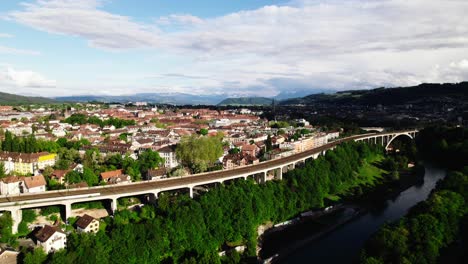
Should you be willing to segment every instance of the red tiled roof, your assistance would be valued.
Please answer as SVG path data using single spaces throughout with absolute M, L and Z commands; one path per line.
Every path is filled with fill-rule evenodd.
M 123 172 L 120 168 L 120 170 L 117 170 L 104 172 L 100 174 L 102 179 L 105 180 L 106 180 L 113 177 L 117 177 L 123 174 Z
M 46 183 L 45 179 L 43 175 L 35 175 L 37 176 L 25 177 L 24 178 L 24 182 L 25 184 L 28 189 L 41 186 L 45 186 L 46 184 Z

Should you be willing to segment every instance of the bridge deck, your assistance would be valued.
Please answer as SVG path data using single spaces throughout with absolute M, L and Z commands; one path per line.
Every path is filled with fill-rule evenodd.
M 92 187 L 84 189 L 73 189 L 57 191 L 49 191 L 40 193 L 28 194 L 23 194 L 0 198 L 0 204 L 7 203 L 18 202 L 18 203 L 36 200 L 55 198 L 59 199 L 79 195 L 91 195 L 99 193 L 102 196 L 118 195 L 122 196 L 145 192 L 151 193 L 159 189 L 171 189 L 185 188 L 190 185 L 199 185 L 208 182 L 215 182 L 242 175 L 247 175 L 287 165 L 302 159 L 308 158 L 331 148 L 343 142 L 379 135 L 393 134 L 395 133 L 387 133 L 383 134 L 366 134 L 353 136 L 338 140 L 319 147 L 286 157 L 280 159 L 272 160 L 253 165 L 241 167 L 230 170 L 225 170 L 212 172 L 177 178 L 171 178 L 163 180 L 153 181 L 148 181 L 119 185 L 110 185 L 102 187 Z

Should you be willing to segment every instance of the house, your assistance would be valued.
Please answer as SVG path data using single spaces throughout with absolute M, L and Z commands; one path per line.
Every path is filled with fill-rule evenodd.
M 120 169 L 118 170 L 103 172 L 100 175 L 101 180 L 105 182 L 108 182 L 111 178 L 116 177 L 123 175 L 123 171 L 124 170 Z
M 23 192 L 26 193 L 33 193 L 42 192 L 46 191 L 46 181 L 43 175 L 39 173 L 39 175 L 28 177 L 24 177 L 24 185 Z
M 150 180 L 155 180 L 165 178 L 167 177 L 167 169 L 164 167 L 156 169 L 149 169 L 147 173 L 147 179 Z
M 130 183 L 131 181 L 131 179 L 129 175 L 125 175 L 123 172 L 123 170 L 119 169 L 120 170 L 109 171 L 101 173 L 100 176 L 101 180 L 109 184 L 113 184 Z
M 19 261 L 17 261 L 19 253 L 19 252 L 8 249 L 6 249 L 0 248 L 0 263 L 5 264 L 15 264 Z
M 66 234 L 61 230 L 57 227 L 48 225 L 41 228 L 34 233 L 34 236 L 37 240 L 36 244 L 44 249 L 45 252 L 48 253 L 56 251 L 65 248 L 67 239 Z
M 241 153 L 238 153 L 234 154 L 230 154 L 223 157 L 223 165 L 224 169 L 232 169 L 237 167 L 246 165 L 247 163 L 247 162 L 244 158 Z
M 242 152 L 242 154 L 251 156 L 256 157 L 258 155 L 259 151 L 259 150 L 258 146 L 254 144 L 250 145 L 248 144 L 244 144 L 246 145 L 243 145 L 241 150 Z
M 167 146 L 160 149 L 158 151 L 161 157 L 164 158 L 165 162 L 165 167 L 168 168 L 173 168 L 178 166 L 179 164 L 176 157 L 175 149 L 175 145 L 169 145 L 171 146 Z
M 230 154 L 223 157 L 223 165 L 224 169 L 230 169 L 251 164 L 257 164 L 259 163 L 259 159 L 253 156 L 247 155 L 241 153 L 237 153 L 235 154 Z
M 78 232 L 82 232 L 91 233 L 91 232 L 96 233 L 99 231 L 99 221 L 90 215 L 85 214 L 79 218 L 76 223 L 77 230 Z
M 72 170 L 54 170 L 51 175 L 51 178 L 57 181 L 61 184 L 64 184 L 65 180 L 65 177 L 67 173 L 71 171 Z
M 330 131 L 332 132 L 328 132 L 327 135 L 327 141 L 333 140 L 334 139 L 339 138 L 339 133 L 341 132 L 337 131 Z
M 7 195 L 18 194 L 22 192 L 23 182 L 24 184 L 23 177 L 14 176 L 10 176 L 4 178 L 0 180 L 0 194 L 3 195 Z

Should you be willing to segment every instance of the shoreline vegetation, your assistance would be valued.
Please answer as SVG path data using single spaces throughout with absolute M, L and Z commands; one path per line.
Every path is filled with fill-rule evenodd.
M 390 199 L 419 182 L 423 179 L 424 171 L 420 165 L 407 169 L 398 169 L 400 176 L 398 179 L 389 179 L 385 178 L 384 174 L 390 174 L 377 166 L 384 156 L 380 156 L 373 160 L 373 164 L 367 164 L 360 169 L 360 172 L 365 170 L 379 173 L 373 176 L 381 181 L 374 185 L 364 186 L 363 193 L 349 195 L 342 198 L 342 203 L 335 204 L 321 209 L 302 213 L 297 217 L 287 221 L 280 225 L 276 225 L 266 230 L 259 238 L 259 245 L 262 245 L 267 240 L 269 244 L 266 253 L 261 251 L 258 258 L 266 263 L 280 263 L 281 260 L 302 246 L 320 238 L 337 229 L 347 223 L 356 219 L 367 212 L 369 207 L 367 200 L 378 201 Z M 343 216 L 333 216 L 340 213 Z M 283 245 L 287 245 L 286 249 Z
M 438 182 L 436 187 L 425 201 L 421 202 L 410 209 L 409 213 L 398 221 L 382 226 L 367 242 L 361 253 L 361 263 L 369 264 L 390 263 L 465 263 L 468 258 L 468 207 L 468 154 L 468 129 L 462 128 L 430 127 L 421 131 L 417 139 L 418 153 L 425 159 L 451 170 L 444 179 Z

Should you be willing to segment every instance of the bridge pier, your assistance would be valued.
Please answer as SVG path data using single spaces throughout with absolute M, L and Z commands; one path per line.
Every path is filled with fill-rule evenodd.
M 156 202 L 158 198 L 158 194 L 160 193 L 156 192 L 153 192 L 155 193 L 150 193 L 148 196 L 148 202 L 151 203 L 156 203 Z
M 282 180 L 282 173 L 283 175 L 282 167 L 281 167 L 274 169 L 274 178 L 278 180 Z
M 193 198 L 194 197 L 193 190 L 193 186 L 191 186 L 187 187 L 189 188 L 189 194 L 190 198 Z
M 22 220 L 22 210 L 19 208 L 15 209 L 10 210 L 12 221 L 12 233 L 15 234 L 18 232 L 18 227 L 20 223 Z
M 64 219 L 62 219 L 66 222 L 68 218 L 70 218 L 72 214 L 72 210 L 71 203 L 65 203 L 63 204 L 65 208 L 65 210 Z
M 117 210 L 118 208 L 118 203 L 117 198 L 112 198 L 111 201 L 111 211 L 113 215 Z

